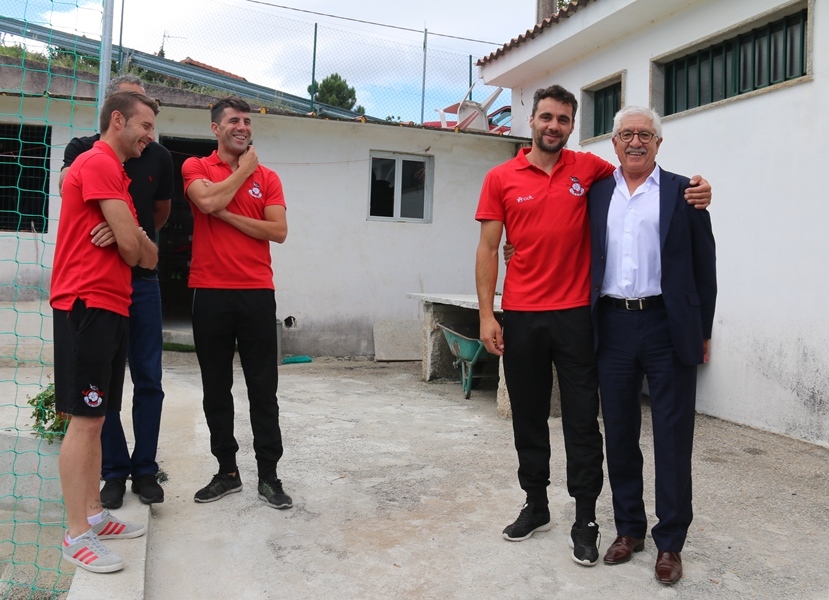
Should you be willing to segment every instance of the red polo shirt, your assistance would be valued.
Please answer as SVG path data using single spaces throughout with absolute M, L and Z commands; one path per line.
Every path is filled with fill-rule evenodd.
M 194 224 L 191 265 L 188 285 L 193 288 L 228 289 L 274 289 L 274 285 L 269 241 L 252 238 L 224 221 L 203 212 L 191 201 Z M 286 206 L 281 182 L 274 171 L 260 165 L 238 190 L 226 208 L 229 212 L 264 221 L 264 207 L 275 205 Z M 217 183 L 228 178 L 233 172 L 230 166 L 219 158 L 215 150 L 209 157 L 187 159 L 182 166 L 182 172 L 185 195 L 192 181 L 204 178 Z
M 614 166 L 591 153 L 575 152 L 565 148 L 550 175 L 530 164 L 525 155 L 531 150 L 525 147 L 515 158 L 492 169 L 485 178 L 475 219 L 479 221 L 494 220 L 504 223 L 507 240 L 515 246 L 515 253 L 508 265 L 505 277 L 502 304 L 505 310 L 528 311 L 560 310 L 590 305 L 590 232 L 587 214 L 586 193 L 592 183 L 612 174 Z
M 99 204 L 101 200 L 121 200 L 127 203 L 137 223 L 137 217 L 128 190 L 130 182 L 122 164 L 110 146 L 98 140 L 90 150 L 80 155 L 70 168 L 64 181 L 51 283 L 50 303 L 53 308 L 69 311 L 77 298 L 82 299 L 88 308 L 101 308 L 128 317 L 131 300 L 131 267 L 120 257 L 116 243 L 102 248 L 91 243 L 90 233 L 95 226 L 105 220 Z

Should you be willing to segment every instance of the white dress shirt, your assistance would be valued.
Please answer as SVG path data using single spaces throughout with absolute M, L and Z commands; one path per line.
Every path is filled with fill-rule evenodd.
M 631 195 L 620 168 L 614 172 L 616 187 L 612 195 L 607 218 L 607 259 L 601 294 L 619 298 L 639 298 L 661 295 L 661 273 L 659 215 L 660 169 L 657 165 L 643 184 Z

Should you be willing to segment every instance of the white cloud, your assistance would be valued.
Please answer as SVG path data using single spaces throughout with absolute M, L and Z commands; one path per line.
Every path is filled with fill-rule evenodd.
M 365 106 L 370 115 L 401 114 L 405 109 L 407 119 L 419 120 L 423 56 L 423 26 L 433 32 L 493 41 L 501 45 L 533 25 L 536 0 L 517 0 L 511 3 L 482 0 L 465 11 L 438 0 L 421 0 L 415 4 L 372 0 L 353 0 L 345 4 L 328 0 L 305 0 L 300 4 L 303 9 L 420 30 L 412 32 L 274 8 L 243 0 L 124 0 L 123 31 L 121 35 L 121 2 L 116 0 L 113 34 L 116 45 L 123 35 L 123 46 L 155 54 L 164 44 L 166 58 L 177 60 L 191 58 L 241 76 L 255 83 L 305 97 L 313 69 L 314 24 L 318 22 L 316 76 L 317 81 L 336 71 L 358 91 L 358 103 Z M 475 60 L 498 47 L 429 35 L 428 41 L 426 119 L 431 119 L 435 109 L 458 101 L 469 85 L 469 54 Z M 46 10 L 59 5 L 45 0 L 24 0 L 29 15 L 41 6 L 39 18 L 62 30 L 99 38 L 102 1 L 89 0 L 67 10 Z M 277 0 L 281 3 L 301 6 L 294 0 Z

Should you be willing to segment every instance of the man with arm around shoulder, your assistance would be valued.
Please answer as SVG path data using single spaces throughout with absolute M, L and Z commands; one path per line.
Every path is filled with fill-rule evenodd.
M 639 444 L 642 382 L 647 375 L 653 426 L 657 523 L 651 530 L 657 549 L 655 576 L 660 583 L 672 585 L 682 577 L 681 553 L 693 515 L 691 469 L 694 430 L 697 365 L 708 361 L 717 289 L 715 247 L 709 212 L 688 207 L 682 198 L 690 180 L 659 168 L 655 158 L 663 140 L 660 116 L 650 109 L 629 105 L 615 116 L 612 141 L 621 166 L 611 176 L 594 184 L 588 195 L 592 244 L 591 301 L 609 475 L 617 537 L 604 556 L 605 564 L 616 565 L 629 561 L 634 553 L 644 549 L 647 524 L 643 495 L 643 458 Z
M 590 243 L 586 193 L 594 182 L 610 175 L 615 167 L 593 154 L 569 150 L 566 145 L 574 127 L 578 104 L 574 95 L 557 84 L 536 91 L 529 123 L 532 131 L 532 147 L 487 173 L 475 218 L 481 222 L 481 233 L 476 258 L 476 282 L 480 309 L 481 339 L 489 352 L 503 356 L 504 371 L 511 404 L 519 482 L 527 497 L 517 519 L 503 530 L 503 538 L 516 543 L 552 527 L 547 495 L 550 478 L 550 444 L 549 419 L 553 364 L 559 376 L 568 491 L 575 501 L 575 520 L 570 530 L 571 558 L 580 565 L 591 567 L 599 561 L 600 534 L 596 518 L 596 502 L 602 487 L 602 438 L 598 422 L 598 380 L 590 308 Z M 502 327 L 492 311 L 498 271 L 498 247 L 504 230 L 514 250 L 504 281 Z M 688 201 L 705 206 L 710 202 L 710 186 L 699 177 L 698 185 L 687 192 Z

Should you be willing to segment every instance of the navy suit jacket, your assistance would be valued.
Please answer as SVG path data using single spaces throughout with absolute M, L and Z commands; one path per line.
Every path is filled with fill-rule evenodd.
M 717 292 L 715 246 L 708 210 L 697 210 L 685 201 L 684 192 L 690 183 L 688 178 L 662 170 L 660 176 L 660 189 L 659 226 L 661 246 L 661 287 L 667 314 L 673 347 L 680 360 L 687 365 L 701 364 L 703 360 L 703 340 L 711 338 Z M 588 196 L 588 206 L 591 234 L 591 302 L 596 350 L 602 342 L 596 307 L 605 273 L 607 248 L 607 216 L 612 195 L 617 183 L 613 175 L 591 185 Z

